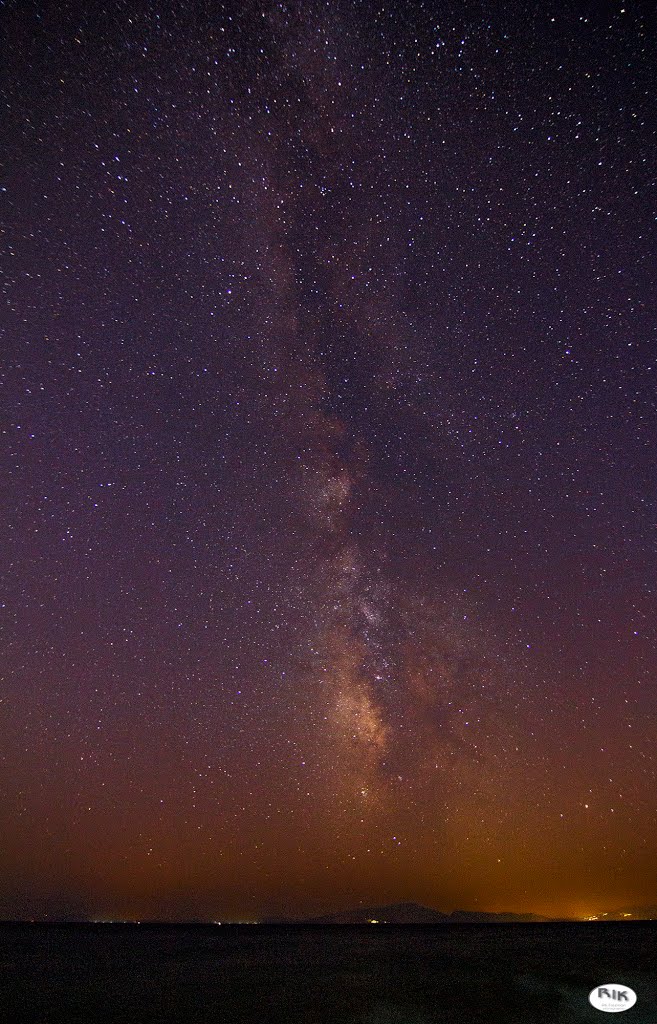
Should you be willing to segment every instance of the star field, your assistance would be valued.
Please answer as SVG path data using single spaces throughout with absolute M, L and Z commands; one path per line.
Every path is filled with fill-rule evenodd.
M 3 92 L 9 154 L 4 177 L 2 395 L 2 658 L 0 720 L 3 836 L 0 916 L 251 919 L 413 899 L 430 905 L 587 916 L 624 904 L 655 903 L 656 551 L 655 19 L 640 4 L 389 4 L 336 0 L 184 5 L 121 1 L 112 5 L 5 3 L 9 71 Z

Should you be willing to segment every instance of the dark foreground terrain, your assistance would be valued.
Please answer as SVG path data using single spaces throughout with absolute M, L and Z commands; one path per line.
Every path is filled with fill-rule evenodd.
M 557 1024 L 561 1022 L 603 1022 L 607 1017 L 588 1004 L 588 992 L 599 983 L 620 983 L 634 988 L 639 1001 L 620 1019 L 631 1024 L 657 1024 L 657 923 L 649 922 L 612 924 L 580 924 L 283 926 L 45 925 L 0 925 L 0 1019 L 38 1024 L 114 1022 L 198 1022 L 204 1024 L 296 1024 L 432 1024 L 438 1022 Z

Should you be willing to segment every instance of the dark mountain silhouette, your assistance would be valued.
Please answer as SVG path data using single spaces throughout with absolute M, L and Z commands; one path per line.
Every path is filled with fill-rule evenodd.
M 367 923 L 373 921 L 384 923 L 445 923 L 448 919 L 448 915 L 414 903 L 397 903 L 399 904 L 373 906 L 362 908 L 354 908 L 332 914 L 310 919 L 314 923 Z
M 413 902 L 352 908 L 334 913 L 311 918 L 297 919 L 294 923 L 321 924 L 357 924 L 361 923 L 416 924 L 481 923 L 532 922 L 542 922 L 550 919 L 531 914 L 495 913 L 472 911 L 457 911 L 447 914 Z M 271 920 L 264 923 L 285 923 L 281 918 L 277 921 Z M 286 923 L 293 923 L 289 918 Z

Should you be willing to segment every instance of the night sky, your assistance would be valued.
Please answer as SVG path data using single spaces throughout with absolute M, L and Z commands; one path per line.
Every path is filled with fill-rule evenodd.
M 3 3 L 5 140 L 1 423 L 2 623 L 0 730 L 0 917 L 250 920 L 410 899 L 436 907 L 584 915 L 657 900 L 657 544 L 656 20 L 652 6 L 637 3 L 309 2 L 47 4 Z

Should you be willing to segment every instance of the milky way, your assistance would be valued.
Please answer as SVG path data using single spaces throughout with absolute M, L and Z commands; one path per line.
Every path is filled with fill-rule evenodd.
M 414 899 L 445 910 L 455 906 L 587 915 L 617 905 L 655 901 L 655 373 L 655 23 L 632 5 L 369 4 L 360 2 L 157 5 L 11 5 L 5 12 L 10 46 L 4 101 L 8 117 L 3 356 L 3 573 L 2 784 L 5 843 L 0 908 L 2 916 L 235 917 L 320 912 L 355 903 Z

